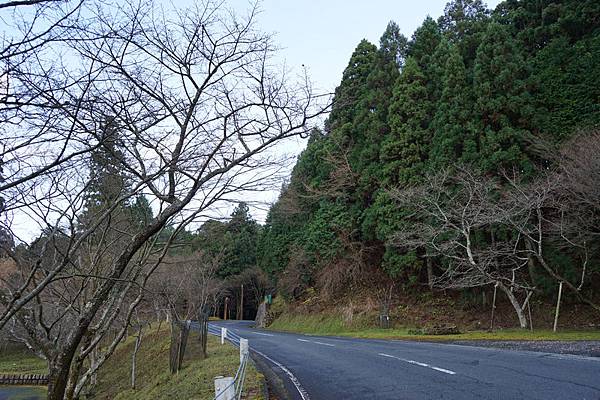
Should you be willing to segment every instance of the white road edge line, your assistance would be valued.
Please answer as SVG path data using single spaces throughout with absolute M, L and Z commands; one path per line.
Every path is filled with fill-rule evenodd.
M 310 400 L 309 396 L 305 389 L 303 388 L 298 379 L 294 376 L 292 372 L 280 363 L 267 356 L 263 353 L 254 349 L 250 350 L 260 355 L 267 360 L 274 364 L 282 370 L 290 379 L 292 383 L 295 387 L 301 396 L 302 400 Z
M 297 340 L 299 341 L 306 342 L 310 343 L 310 341 L 308 340 L 298 338 Z
M 378 355 L 382 356 L 399 360 L 407 363 L 416 365 L 429 368 L 437 371 L 452 375 L 456 375 L 456 372 L 446 369 L 433 366 L 430 365 L 425 363 L 417 362 L 419 361 L 410 360 L 387 354 L 383 353 L 378 353 Z

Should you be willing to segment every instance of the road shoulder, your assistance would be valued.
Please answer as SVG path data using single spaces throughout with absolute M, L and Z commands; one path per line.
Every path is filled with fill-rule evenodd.
M 456 341 L 438 342 L 436 343 L 446 343 L 460 345 L 482 347 L 486 347 L 509 350 L 531 351 L 558 354 L 566 354 L 590 357 L 600 357 L 600 340 L 578 341 L 535 340 L 537 341 L 527 340 L 454 340 Z

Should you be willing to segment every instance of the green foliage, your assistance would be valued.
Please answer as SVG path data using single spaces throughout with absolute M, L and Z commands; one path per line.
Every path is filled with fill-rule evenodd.
M 466 65 L 470 69 L 474 61 L 476 52 L 485 31 L 486 25 L 488 22 L 489 12 L 481 0 L 453 0 L 446 4 L 444 15 L 438 19 L 438 24 L 443 34 L 449 42 L 456 46 Z
M 415 274 L 421 267 L 422 261 L 419 259 L 414 251 L 406 253 L 399 253 L 391 249 L 387 249 L 383 259 L 382 268 L 393 278 L 403 278 L 410 283 L 415 283 L 409 281 L 414 278 Z
M 477 132 L 474 126 L 473 108 L 474 104 L 471 88 L 467 82 L 466 68 L 457 47 L 442 40 L 439 47 L 447 47 L 446 51 L 436 51 L 436 53 L 445 55 L 445 60 L 443 72 L 443 90 L 432 123 L 433 139 L 429 157 L 431 169 L 436 169 L 449 165 L 458 161 L 473 162 L 477 159 Z
M 257 250 L 260 227 L 250 214 L 248 205 L 244 202 L 240 202 L 234 210 L 228 223 L 214 220 L 209 220 L 202 225 L 191 240 L 193 249 L 205 251 L 220 259 L 220 267 L 217 273 L 220 279 L 239 274 L 243 271 L 257 265 Z
M 538 118 L 540 129 L 552 137 L 553 141 L 558 142 L 568 138 L 576 128 L 589 127 L 595 127 L 600 125 L 600 61 L 600 36 L 583 39 L 572 45 L 567 37 L 562 36 L 553 40 L 543 49 L 538 52 L 533 62 L 535 74 L 535 80 L 539 88 L 536 102 L 538 107 L 544 108 L 545 112 Z
M 423 75 L 428 78 L 422 82 L 426 86 L 429 99 L 439 96 L 440 85 L 438 80 L 435 75 L 436 64 L 434 58 L 435 52 L 442 38 L 442 36 L 438 25 L 431 17 L 427 17 L 423 23 L 415 32 L 409 45 L 408 55 L 413 58 Z
M 488 26 L 484 37 L 478 49 L 474 69 L 474 91 L 476 95 L 476 110 L 480 119 L 479 125 L 482 132 L 479 145 L 481 167 L 488 172 L 500 168 L 516 165 L 524 169 L 531 169 L 530 160 L 526 151 L 526 142 L 531 140 L 527 127 L 533 112 L 531 95 L 526 88 L 527 68 L 521 49 L 513 38 L 514 34 L 510 28 L 493 21 Z
M 433 109 L 433 105 L 428 96 L 426 78 L 414 57 L 409 57 L 398 81 L 394 88 L 393 98 L 389 109 L 391 131 L 382 144 L 381 153 L 381 160 L 383 164 L 383 183 L 388 185 L 417 183 L 420 175 L 423 172 L 431 138 L 428 129 Z
M 335 101 L 324 131 L 313 132 L 277 202 L 272 207 L 259 240 L 257 256 L 259 265 L 275 279 L 301 275 L 305 285 L 325 268 L 337 265 L 347 256 L 349 240 L 356 250 L 355 259 L 379 268 L 398 283 L 409 286 L 421 280 L 426 248 L 404 254 L 388 244 L 395 233 L 414 229 L 416 221 L 411 210 L 399 208 L 390 198 L 388 189 L 418 185 L 426 174 L 458 164 L 470 164 L 482 173 L 497 175 L 501 169 L 516 170 L 532 176 L 538 168 L 548 166 L 552 159 L 548 149 L 571 137 L 578 128 L 600 125 L 600 31 L 598 21 L 600 6 L 597 1 L 566 1 L 506 0 L 491 13 L 480 0 L 451 0 L 437 22 L 428 16 L 408 41 L 394 22 L 388 24 L 377 47 L 365 40 L 360 42 L 351 56 L 335 94 Z M 576 255 L 568 255 L 557 264 L 563 269 Z M 487 232 L 476 239 L 482 243 L 491 240 Z M 511 232 L 496 232 L 499 241 Z M 443 267 L 444 260 L 433 260 Z
M 109 205 L 115 201 L 123 194 L 129 191 L 129 186 L 127 176 L 124 172 L 122 164 L 124 157 L 123 149 L 124 145 L 121 141 L 119 135 L 119 131 L 112 121 L 107 121 L 104 126 L 98 139 L 100 146 L 90 154 L 90 172 L 89 183 L 87 189 L 87 206 L 92 209 L 104 205 Z

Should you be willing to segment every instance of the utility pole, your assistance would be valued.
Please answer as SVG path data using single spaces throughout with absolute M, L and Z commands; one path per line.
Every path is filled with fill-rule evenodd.
M 228 308 L 229 298 L 227 297 L 225 298 L 224 309 L 224 320 L 227 320 L 228 312 Z
M 496 309 L 496 299 L 498 283 L 497 281 L 496 284 L 494 286 L 493 298 L 492 307 L 491 318 L 490 327 L 490 331 L 493 331 L 494 329 L 495 307 Z
M 554 323 L 553 328 L 553 332 L 556 332 L 557 330 L 558 321 L 560 308 L 561 298 L 562 293 L 563 281 L 560 281 L 559 286 L 557 302 L 556 306 Z

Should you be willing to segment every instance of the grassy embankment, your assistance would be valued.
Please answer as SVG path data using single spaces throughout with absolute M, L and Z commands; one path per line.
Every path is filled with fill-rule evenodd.
M 600 330 L 562 330 L 555 333 L 550 330 L 542 329 L 533 331 L 517 329 L 504 329 L 491 332 L 478 330 L 452 335 L 428 335 L 410 334 L 411 328 L 407 327 L 395 327 L 390 329 L 372 328 L 362 320 L 350 325 L 339 315 L 323 314 L 309 314 L 283 313 L 270 325 L 269 329 L 283 331 L 302 333 L 312 335 L 357 337 L 358 338 L 391 339 L 414 340 L 538 340 L 600 340 Z
M 190 333 L 183 370 L 176 375 L 171 375 L 168 370 L 169 330 L 163 325 L 160 332 L 155 328 L 146 331 L 137 356 L 137 389 L 130 389 L 131 365 L 131 357 L 135 339 L 130 337 L 120 346 L 99 372 L 98 385 L 94 388 L 91 399 L 125 399 L 129 400 L 148 399 L 160 400 L 165 399 L 212 399 L 214 395 L 214 376 L 234 376 L 239 364 L 239 350 L 230 344 L 221 345 L 218 338 L 209 335 L 208 342 L 208 359 L 200 359 L 200 348 L 196 333 Z M 38 358 L 26 349 L 3 348 L 0 354 L 0 374 L 47 374 L 46 362 Z M 245 399 L 263 399 L 263 379 L 252 363 L 248 363 L 245 385 Z
M 47 374 L 47 365 L 46 361 L 35 356 L 32 352 L 25 348 L 9 347 L 0 349 L 0 374 Z
M 275 298 L 270 309 L 270 314 L 276 317 L 269 328 L 275 330 L 302 333 L 312 335 L 330 335 L 363 338 L 440 341 L 467 340 L 600 340 L 600 330 L 586 328 L 583 322 L 599 323 L 595 313 L 586 312 L 580 308 L 565 308 L 559 326 L 564 326 L 556 334 L 549 329 L 554 319 L 554 308 L 535 303 L 534 331 L 514 328 L 514 316 L 511 309 L 505 304 L 497 310 L 497 328 L 493 333 L 484 329 L 489 323 L 489 314 L 484 310 L 480 310 L 448 298 L 436 299 L 428 295 L 420 298 L 411 304 L 399 304 L 391 309 L 392 326 L 389 330 L 376 327 L 377 311 L 369 301 L 345 300 L 329 308 L 318 302 L 318 295 L 296 304 L 288 304 L 279 297 Z M 462 333 L 450 335 L 425 335 L 420 333 L 425 327 L 456 324 Z M 346 306 L 354 303 L 354 308 Z
M 218 338 L 209 335 L 208 342 L 208 359 L 200 359 L 200 349 L 196 333 L 190 333 L 183 368 L 177 375 L 171 375 L 168 370 L 169 330 L 163 326 L 160 333 L 156 329 L 146 332 L 137 356 L 137 381 L 135 390 L 130 389 L 131 361 L 134 339 L 130 338 L 120 346 L 99 374 L 98 383 L 92 399 L 125 399 L 129 400 L 148 399 L 212 399 L 214 395 L 214 376 L 234 376 L 239 364 L 239 350 L 229 344 L 221 345 Z M 245 399 L 263 399 L 262 377 L 257 371 L 253 364 L 249 363 L 244 387 Z
M 47 374 L 47 365 L 46 361 L 39 358 L 26 348 L 10 346 L 0 347 L 0 375 L 7 374 L 13 375 L 26 374 Z M 45 398 L 46 390 L 45 386 L 0 386 L 0 399 L 8 399 L 12 400 L 41 399 Z

